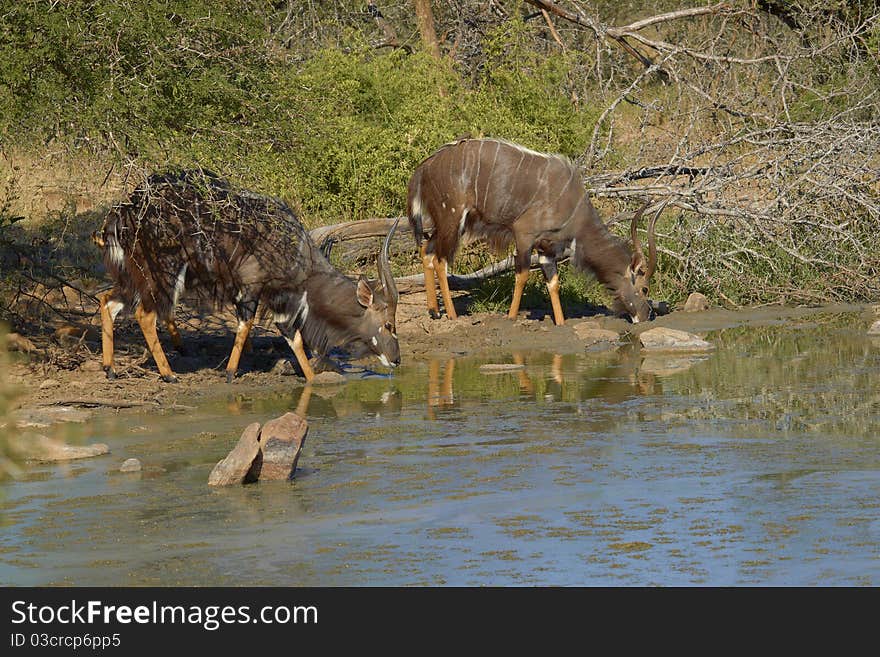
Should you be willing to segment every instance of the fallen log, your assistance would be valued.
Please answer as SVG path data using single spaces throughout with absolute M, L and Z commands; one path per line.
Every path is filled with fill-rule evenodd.
M 386 236 L 392 225 L 399 219 L 405 220 L 405 217 L 392 217 L 390 218 L 378 218 L 346 222 L 315 228 L 309 232 L 311 238 L 317 243 L 329 246 L 330 242 L 339 242 L 360 239 L 378 238 Z M 514 269 L 514 257 L 510 256 L 505 259 L 491 264 L 471 273 L 459 275 L 448 274 L 450 288 L 454 290 L 468 290 L 478 286 L 487 279 Z M 425 290 L 424 273 L 395 278 L 399 292 L 403 294 Z M 540 266 L 537 254 L 533 254 L 531 260 L 531 267 L 536 270 Z M 567 253 L 560 263 L 568 257 Z

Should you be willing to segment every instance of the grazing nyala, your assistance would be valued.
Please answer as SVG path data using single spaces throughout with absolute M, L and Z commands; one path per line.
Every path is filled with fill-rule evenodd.
M 440 317 L 434 281 L 436 276 L 448 317 L 456 318 L 447 278 L 447 268 L 463 239 L 484 239 L 496 253 L 515 245 L 515 287 L 508 317 L 515 318 L 529 274 L 532 249 L 536 250 L 548 288 L 556 325 L 564 324 L 556 262 L 568 255 L 576 269 L 590 272 L 614 295 L 616 311 L 636 322 L 652 319 L 653 313 L 647 286 L 657 264 L 653 218 L 648 227 L 649 254 L 646 259 L 637 236 L 637 223 L 647 205 L 636 212 L 631 226 L 632 247 L 609 231 L 591 204 L 576 166 L 563 156 L 537 152 L 507 141 L 484 138 L 465 139 L 445 145 L 420 164 L 411 177 L 408 189 L 408 218 L 423 261 L 428 309 L 432 317 Z
M 163 320 L 176 347 L 181 348 L 181 338 L 173 319 L 174 308 L 184 291 L 217 306 L 232 304 L 239 323 L 226 371 L 228 381 L 232 381 L 258 309 L 268 314 L 290 345 L 307 380 L 315 377 L 305 348 L 323 357 L 336 346 L 359 358 L 373 352 L 385 366 L 399 365 L 400 355 L 394 320 L 399 297 L 388 259 L 389 243 L 397 224 L 390 230 L 378 259 L 379 280 L 373 283 L 362 276 L 355 282 L 334 268 L 290 209 L 282 200 L 244 190 L 235 190 L 226 181 L 209 172 L 198 169 L 152 175 L 124 202 L 112 207 L 96 240 L 103 248 L 106 267 L 116 285 L 101 297 L 103 365 L 109 379 L 115 377 L 113 366 L 113 322 L 124 306 L 131 306 L 164 382 L 177 381 L 157 337 L 156 319 Z

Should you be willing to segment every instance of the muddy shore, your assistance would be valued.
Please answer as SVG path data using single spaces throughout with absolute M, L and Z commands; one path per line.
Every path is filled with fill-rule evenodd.
M 180 383 L 162 383 L 134 320 L 123 315 L 117 322 L 115 364 L 119 377 L 109 381 L 100 367 L 101 349 L 97 310 L 86 307 L 83 312 L 95 311 L 91 321 L 73 329 L 50 325 L 43 334 L 26 336 L 37 349 L 30 354 L 13 353 L 6 379 L 18 395 L 13 402 L 13 421 L 33 419 L 32 426 L 68 419 L 78 420 L 97 412 L 150 412 L 158 410 L 183 410 L 202 401 L 237 395 L 252 395 L 305 385 L 305 381 L 287 361 L 294 360 L 283 338 L 266 325 L 255 328 L 251 351 L 243 355 L 240 373 L 232 384 L 225 383 L 225 361 L 232 343 L 235 321 L 231 314 L 208 315 L 182 311 L 181 331 L 188 354 L 184 356 L 176 353 L 162 334 L 163 343 Z M 879 313 L 876 305 L 835 305 L 816 307 L 792 307 L 772 306 L 731 310 L 716 308 L 694 313 L 676 310 L 649 323 L 633 324 L 608 314 L 568 309 L 566 325 L 556 327 L 548 311 L 524 309 L 515 321 L 500 313 L 460 314 L 457 320 L 428 318 L 422 292 L 401 295 L 398 311 L 398 330 L 403 364 L 444 356 L 493 355 L 540 351 L 561 354 L 580 353 L 591 347 L 583 338 L 585 328 L 610 330 L 620 335 L 617 343 L 609 348 L 636 342 L 640 332 L 662 326 L 704 336 L 713 331 L 740 326 L 801 325 L 823 315 L 850 313 L 868 326 Z M 385 375 L 389 371 L 373 359 L 345 363 L 348 373 L 368 370 Z M 458 293 L 455 303 L 464 310 L 466 293 Z

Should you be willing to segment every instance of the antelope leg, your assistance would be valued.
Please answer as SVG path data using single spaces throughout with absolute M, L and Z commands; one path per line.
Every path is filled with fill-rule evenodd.
M 551 302 L 555 324 L 559 326 L 564 324 L 564 317 L 561 302 L 559 295 L 559 280 L 557 268 L 555 261 L 548 258 L 541 262 L 542 271 L 545 278 Z
M 102 325 L 102 365 L 108 379 L 114 379 L 116 375 L 113 369 L 114 335 L 113 325 L 116 316 L 123 306 L 122 302 L 115 298 L 116 289 L 114 288 L 100 296 L 100 313 Z
M 528 266 L 524 269 L 516 272 L 515 277 L 515 284 L 512 301 L 508 315 L 508 318 L 515 319 L 518 313 L 524 289 L 529 277 L 529 271 Z
M 173 318 L 169 318 L 165 323 L 173 344 L 178 353 L 184 354 L 185 349 L 182 342 L 181 336 L 176 323 Z
M 155 361 L 163 381 L 170 383 L 177 382 L 177 379 L 171 369 L 163 350 L 157 334 L 156 325 L 157 314 L 155 310 L 147 311 L 141 302 L 138 306 L 135 312 L 135 316 L 140 326 L 145 338 L 148 347 Z
M 285 338 L 293 351 L 307 381 L 311 381 L 315 375 L 305 351 L 301 334 L 298 329 L 294 335 L 293 339 Z
M 436 274 L 446 310 L 449 319 L 457 319 L 457 315 L 453 304 L 447 276 L 447 260 L 436 258 Z
M 547 283 L 549 293 L 554 316 L 554 321 L 557 326 L 560 326 L 564 324 L 564 315 L 562 309 L 559 293 L 559 285 L 558 274 L 555 274 Z
M 228 362 L 226 370 L 227 383 L 231 383 L 237 371 L 243 349 L 248 339 L 250 331 L 252 327 L 253 319 L 247 320 L 239 320 L 238 328 L 231 353 Z
M 424 273 L 426 298 L 429 315 L 434 319 L 440 318 L 439 307 L 436 294 L 436 284 L 434 262 L 434 254 L 427 254 L 427 242 L 423 242 L 420 249 Z

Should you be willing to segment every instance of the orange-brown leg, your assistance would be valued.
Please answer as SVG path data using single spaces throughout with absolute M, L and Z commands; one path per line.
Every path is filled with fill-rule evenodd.
M 171 338 L 173 346 L 174 346 L 176 351 L 180 353 L 184 353 L 184 348 L 179 330 L 174 319 L 170 318 L 165 321 L 166 328 Z
M 115 299 L 115 288 L 100 296 L 100 313 L 102 325 L 102 365 L 108 379 L 114 379 L 116 375 L 113 369 L 114 335 L 113 326 L 116 314 L 121 310 L 123 306 L 122 302 Z
M 515 284 L 512 301 L 508 315 L 509 319 L 515 319 L 518 313 L 524 289 L 529 277 L 530 272 L 528 268 L 515 273 Z
M 560 326 L 564 324 L 564 317 L 559 292 L 559 287 L 560 287 L 558 274 L 554 274 L 547 282 L 547 286 L 550 298 L 554 316 L 554 321 L 557 326 Z
M 441 293 L 446 310 L 449 319 L 457 319 L 457 315 L 453 304 L 447 276 L 447 260 L 436 258 L 436 273 Z
M 145 338 L 148 347 L 155 361 L 162 380 L 166 382 L 177 382 L 177 379 L 172 371 L 165 355 L 158 337 L 156 326 L 157 313 L 154 311 L 149 311 L 145 310 L 143 304 L 139 304 L 135 312 L 135 316 L 140 326 Z
M 424 273 L 426 300 L 429 314 L 433 319 L 438 319 L 440 315 L 436 292 L 436 283 L 434 263 L 434 254 L 427 254 L 427 242 L 423 242 L 420 249 Z
M 226 370 L 227 383 L 231 383 L 237 371 L 241 355 L 252 326 L 253 320 L 239 321 L 238 327 L 232 350 L 229 358 Z
M 300 366 L 307 381 L 311 381 L 315 376 L 314 371 L 310 364 L 304 348 L 302 337 L 300 331 L 297 330 L 293 338 L 293 339 L 286 338 L 297 359 Z
M 546 257 L 541 257 L 541 266 L 548 290 L 551 302 L 555 324 L 559 326 L 564 324 L 564 317 L 559 292 L 560 285 L 556 262 L 552 258 Z

